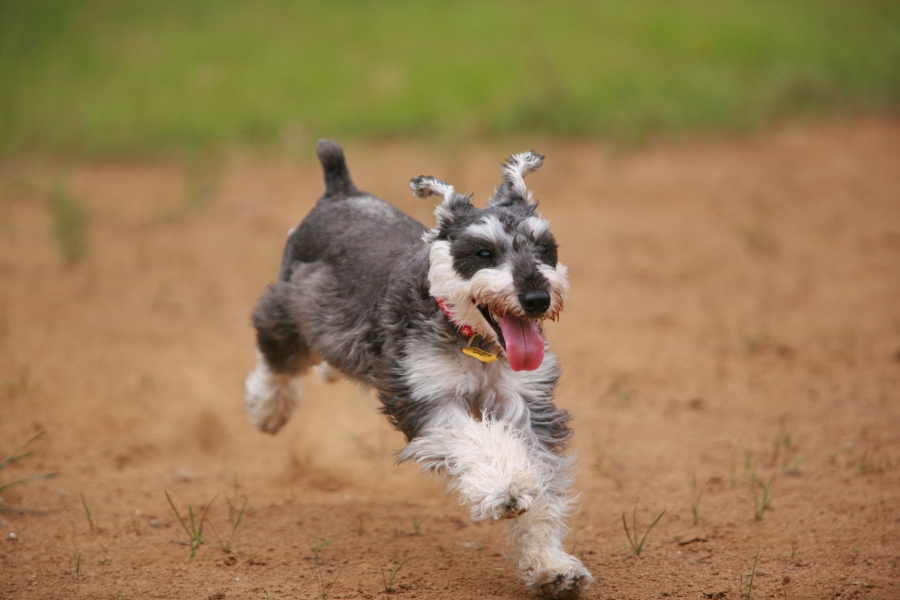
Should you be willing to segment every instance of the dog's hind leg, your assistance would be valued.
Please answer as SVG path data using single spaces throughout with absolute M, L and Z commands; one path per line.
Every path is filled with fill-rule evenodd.
M 264 432 L 274 434 L 288 421 L 299 403 L 302 389 L 297 378 L 315 362 L 316 358 L 304 340 L 288 309 L 288 283 L 279 282 L 269 287 L 260 299 L 253 314 L 253 323 L 257 332 L 258 363 L 245 380 L 246 391 L 244 402 L 252 424 Z

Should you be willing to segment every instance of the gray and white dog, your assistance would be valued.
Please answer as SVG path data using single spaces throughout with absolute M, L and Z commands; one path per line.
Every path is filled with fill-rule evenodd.
M 301 392 L 297 377 L 322 360 L 323 374 L 335 370 L 378 391 L 385 415 L 409 440 L 398 460 L 416 460 L 424 470 L 443 474 L 475 520 L 511 519 L 509 529 L 515 551 L 510 557 L 528 588 L 549 598 L 573 598 L 593 581 L 581 561 L 564 551 L 565 520 L 571 507 L 574 457 L 563 453 L 571 433 L 568 414 L 555 406 L 553 393 L 561 371 L 543 336 L 541 322 L 558 317 L 567 293 L 566 268 L 557 261 L 557 244 L 525 185 L 524 176 L 542 165 L 543 157 L 532 152 L 513 155 L 502 167 L 503 179 L 486 206 L 479 209 L 447 183 L 432 177 L 417 177 L 409 183 L 416 196 L 440 195 L 435 228 L 429 229 L 383 201 L 357 189 L 350 178 L 341 147 L 332 141 L 319 141 L 318 154 L 324 170 L 325 192 L 309 215 L 288 236 L 278 281 L 265 290 L 253 314 L 260 360 L 246 380 L 245 404 L 254 425 L 265 432 L 276 433 L 295 411 Z

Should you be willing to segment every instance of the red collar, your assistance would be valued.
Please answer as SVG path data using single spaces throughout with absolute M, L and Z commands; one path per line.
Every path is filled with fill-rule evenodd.
M 468 325 L 464 325 L 460 326 L 458 322 L 454 317 L 450 309 L 450 306 L 447 301 L 440 298 L 435 297 L 435 300 L 441 310 L 459 329 L 463 336 L 471 338 L 474 334 L 472 327 Z

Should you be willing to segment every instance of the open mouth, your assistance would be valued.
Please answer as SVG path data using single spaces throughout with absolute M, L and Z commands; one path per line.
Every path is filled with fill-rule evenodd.
M 497 339 L 506 353 L 511 367 L 514 371 L 535 370 L 541 365 L 544 355 L 544 341 L 537 321 L 522 319 L 508 312 L 505 316 L 496 315 L 486 306 L 478 305 L 478 309 L 497 335 Z
M 488 307 L 483 305 L 477 305 L 477 307 L 487 322 L 495 332 L 498 340 L 505 352 L 506 350 L 506 345 L 502 330 L 499 325 L 498 321 L 493 316 Z

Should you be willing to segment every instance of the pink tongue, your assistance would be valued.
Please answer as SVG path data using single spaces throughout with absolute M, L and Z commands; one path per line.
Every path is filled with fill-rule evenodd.
M 531 371 L 536 369 L 541 365 L 544 355 L 544 342 L 536 322 L 523 320 L 511 315 L 499 319 L 499 324 L 503 334 L 506 345 L 506 350 L 511 368 L 515 371 L 527 370 Z

